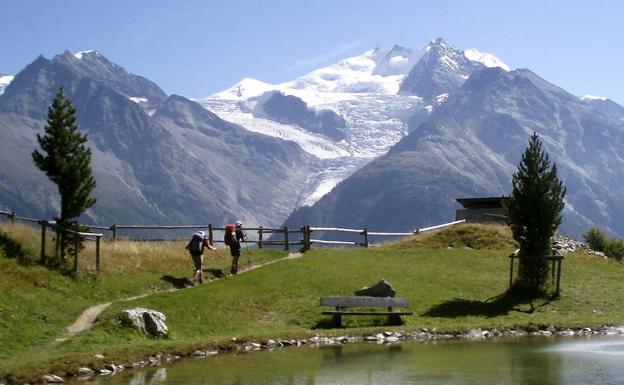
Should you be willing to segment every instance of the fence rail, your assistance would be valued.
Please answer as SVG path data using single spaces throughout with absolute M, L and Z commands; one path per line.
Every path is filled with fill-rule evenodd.
M 323 245 L 354 246 L 368 247 L 376 245 L 369 242 L 369 237 L 402 237 L 452 226 L 465 222 L 465 220 L 461 220 L 413 230 L 409 232 L 374 232 L 367 229 L 355 229 L 335 227 L 312 227 L 308 225 L 293 229 L 286 227 L 277 228 L 255 227 L 243 228 L 244 231 L 257 233 L 257 239 L 244 242 L 253 243 L 259 248 L 266 246 L 283 246 L 284 250 L 289 250 L 292 245 L 300 245 L 302 250 L 310 249 L 313 244 Z M 130 230 L 170 230 L 193 229 L 207 229 L 208 237 L 211 243 L 224 243 L 223 237 L 215 237 L 215 232 L 225 233 L 226 227 L 216 227 L 211 224 L 189 225 L 120 225 L 114 224 L 110 226 L 86 225 L 91 229 L 111 231 L 111 241 L 115 242 L 118 238 L 118 231 L 123 229 Z M 58 229 L 53 221 L 42 220 L 17 216 L 14 212 L 0 211 L 0 215 L 8 216 L 13 224 L 18 220 L 37 223 L 41 225 L 41 262 L 46 263 L 46 252 L 45 247 L 46 231 L 49 227 L 56 232 L 56 254 L 58 258 L 59 240 L 62 236 L 61 232 L 71 232 L 66 229 Z M 312 238 L 312 234 L 320 232 L 355 234 L 362 236 L 362 241 L 350 240 L 332 240 Z M 94 239 L 96 243 L 96 271 L 100 271 L 100 243 L 105 234 L 90 232 L 75 233 L 85 239 Z M 281 234 L 283 239 L 264 239 L 267 235 Z M 156 238 L 158 239 L 141 239 L 141 241 L 156 241 L 175 240 L 171 239 Z M 78 258 L 77 251 L 74 256 L 74 270 L 77 270 Z

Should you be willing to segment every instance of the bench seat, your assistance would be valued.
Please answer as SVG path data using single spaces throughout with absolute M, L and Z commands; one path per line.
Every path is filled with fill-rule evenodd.
M 327 315 L 332 315 L 334 323 L 338 326 L 341 326 L 341 316 L 348 315 L 358 316 L 362 315 L 373 316 L 388 316 L 391 323 L 401 323 L 400 316 L 412 315 L 413 313 L 409 311 L 397 311 L 392 309 L 397 307 L 404 308 L 409 307 L 408 301 L 404 298 L 386 297 L 351 296 L 333 296 L 329 297 L 320 297 L 320 306 L 332 306 L 336 310 L 325 310 L 320 314 Z M 372 310 L 368 309 L 364 310 L 352 309 L 355 308 L 385 308 L 382 310 Z

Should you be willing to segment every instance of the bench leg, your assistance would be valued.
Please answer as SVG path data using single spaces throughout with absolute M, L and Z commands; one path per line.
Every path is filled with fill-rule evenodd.
M 402 319 L 401 319 L 400 315 L 392 314 L 388 316 L 388 323 L 391 325 L 402 325 L 403 323 Z
M 339 314 L 334 314 L 332 318 L 332 324 L 337 327 L 341 327 L 341 315 Z

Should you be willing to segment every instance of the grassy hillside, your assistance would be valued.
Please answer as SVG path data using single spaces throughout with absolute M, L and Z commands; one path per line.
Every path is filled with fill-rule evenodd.
M 89 243 L 80 256 L 79 273 L 73 277 L 34 263 L 39 260 L 40 232 L 27 226 L 2 224 L 0 228 L 0 373 L 3 367 L 41 354 L 45 356 L 54 352 L 56 348 L 55 339 L 64 335 L 64 329 L 72 323 L 80 313 L 90 306 L 133 296 L 163 292 L 183 286 L 185 281 L 193 275 L 193 263 L 184 247 L 187 242 L 140 242 L 126 241 L 114 243 L 104 241 L 101 252 L 101 272 L 96 275 L 94 245 Z M 228 269 L 231 260 L 227 251 L 220 249 L 218 253 L 206 251 L 204 262 L 205 274 L 210 277 Z M 286 255 L 284 251 L 250 249 L 248 254 L 241 259 L 241 268 L 245 268 L 248 263 L 257 264 L 280 258 Z M 51 242 L 46 249 L 53 250 Z
M 407 240 L 372 249 L 321 249 L 308 251 L 303 258 L 284 260 L 233 277 L 229 276 L 208 284 L 171 292 L 164 292 L 172 284 L 162 276 L 183 277 L 190 275 L 191 263 L 181 244 L 105 246 L 104 271 L 97 279 L 85 273 L 74 279 L 37 266 L 22 267 L 14 259 L 0 258 L 0 290 L 2 294 L 0 306 L 0 353 L 5 369 L 14 371 L 35 365 L 56 366 L 63 361 L 88 363 L 96 353 L 127 359 L 142 357 L 149 353 L 190 351 L 193 347 L 222 345 L 233 338 L 258 340 L 316 334 L 355 334 L 372 332 L 386 321 L 382 318 L 344 317 L 344 329 L 325 329 L 327 317 L 320 314 L 319 297 L 327 295 L 348 295 L 383 278 L 394 286 L 398 296 L 407 298 L 414 315 L 406 318 L 402 329 L 427 327 L 449 330 L 489 327 L 539 325 L 584 326 L 621 323 L 624 319 L 624 300 L 619 293 L 623 268 L 621 263 L 581 253 L 567 256 L 563 264 L 561 298 L 556 301 L 517 302 L 500 296 L 507 290 L 509 267 L 508 256 L 515 247 L 507 231 L 499 226 L 460 226 L 433 234 L 423 234 Z M 170 331 L 169 339 L 155 340 L 142 336 L 120 324 L 118 318 L 119 310 L 133 306 L 152 308 L 165 313 Z M 117 302 L 105 310 L 94 327 L 62 343 L 55 344 L 54 339 L 87 306 L 112 299 L 151 291 L 153 295 L 129 302 Z M 277 259 L 285 253 L 253 250 L 252 261 Z M 226 267 L 230 258 L 207 260 L 206 265 Z

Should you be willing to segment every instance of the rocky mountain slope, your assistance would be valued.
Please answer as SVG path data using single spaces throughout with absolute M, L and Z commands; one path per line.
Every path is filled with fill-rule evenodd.
M 286 222 L 290 227 L 302 223 L 375 229 L 406 230 L 453 219 L 457 197 L 496 196 L 509 194 L 511 187 L 510 179 L 533 130 L 541 136 L 545 149 L 557 164 L 560 176 L 568 188 L 562 230 L 577 237 L 591 226 L 600 226 L 619 236 L 624 235 L 624 194 L 619 183 L 624 176 L 624 122 L 588 106 L 585 102 L 548 82 L 528 70 L 505 71 L 499 68 L 478 70 L 424 122 L 410 127 L 410 133 L 387 153 L 359 170 L 311 207 L 298 208 Z
M 36 145 L 35 134 L 42 131 L 48 106 L 61 85 L 77 106 L 79 126 L 90 136 L 99 202 L 84 219 L 97 222 L 224 223 L 239 217 L 248 224 L 279 225 L 297 208 L 286 222 L 290 227 L 305 224 L 403 230 L 452 220 L 458 197 L 509 194 L 511 176 L 532 131 L 538 131 L 569 189 L 563 230 L 576 236 L 589 226 L 598 225 L 617 235 L 623 231 L 622 195 L 615 181 L 620 180 L 624 108 L 605 98 L 577 98 L 526 70 L 512 70 L 493 55 L 472 49 L 462 50 L 439 38 L 420 49 L 378 47 L 282 84 L 270 84 L 248 78 L 215 95 L 193 101 L 180 96 L 168 96 L 153 82 L 128 72 L 95 51 L 61 54 L 50 60 L 40 57 L 14 77 L 0 76 L 0 131 L 5 139 L 0 145 L 0 207 L 33 216 L 53 216 L 57 202 L 54 188 L 32 164 L 30 154 Z
M 115 223 L 227 223 L 239 218 L 251 225 L 263 223 L 278 223 L 287 216 L 300 198 L 301 182 L 316 168 L 315 159 L 306 153 L 295 143 L 248 131 L 242 127 L 225 121 L 193 101 L 174 95 L 168 97 L 158 86 L 146 79 L 129 73 L 95 51 L 73 55 L 67 52 L 50 59 L 40 57 L 15 76 L 0 98 L 0 131 L 4 140 L 0 144 L 0 181 L 0 206 L 23 215 L 48 218 L 57 214 L 58 200 L 55 187 L 33 164 L 30 154 L 37 145 L 36 134 L 42 133 L 48 106 L 61 85 L 75 105 L 80 129 L 87 133 L 93 154 L 92 163 L 97 184 L 95 192 L 98 202 L 85 216 L 84 221 L 106 224 Z
M 390 49 L 377 47 L 362 54 L 342 60 L 335 64 L 321 68 L 294 80 L 280 84 L 270 84 L 247 78 L 228 89 L 198 101 L 204 106 L 224 119 L 240 124 L 250 130 L 294 141 L 310 154 L 321 159 L 323 165 L 320 171 L 310 176 L 306 181 L 304 198 L 296 206 L 310 206 L 330 190 L 339 182 L 375 158 L 384 154 L 408 133 L 410 125 L 415 126 L 427 118 L 433 109 L 443 102 L 450 92 L 458 88 L 474 69 L 490 66 L 506 66 L 492 55 L 473 50 L 462 51 L 442 39 L 430 41 L 423 49 L 410 49 L 396 45 Z M 267 97 L 276 93 L 300 99 L 309 110 L 332 111 L 346 123 L 337 129 L 324 132 L 307 128 L 304 120 L 286 120 L 274 115 L 258 114 L 258 110 Z M 412 74 L 418 68 L 420 82 L 408 86 L 416 77 Z M 410 91 L 399 92 L 403 87 Z

